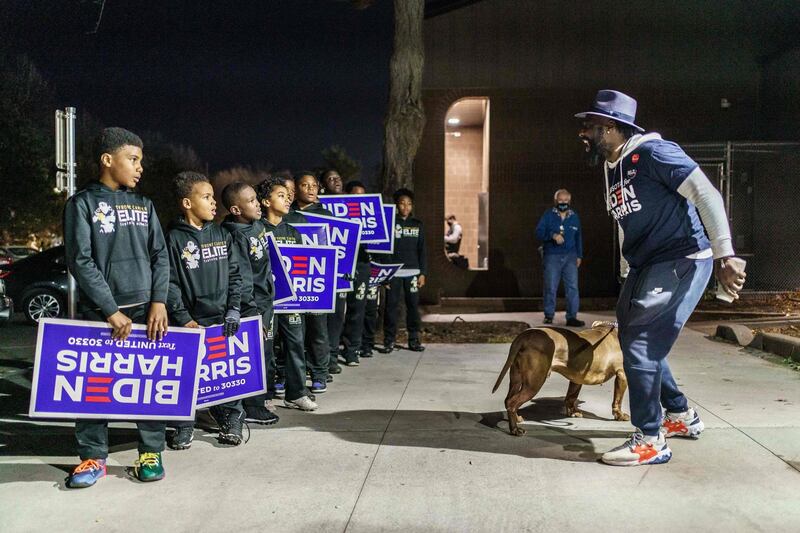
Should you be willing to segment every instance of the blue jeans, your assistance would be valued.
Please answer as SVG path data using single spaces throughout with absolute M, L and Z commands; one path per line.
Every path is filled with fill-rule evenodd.
M 668 412 L 682 412 L 688 409 L 687 400 L 678 387 L 667 363 L 666 358 L 685 323 L 693 311 L 706 288 L 713 268 L 713 261 L 709 259 L 681 259 L 654 264 L 640 269 L 631 269 L 620 294 L 617 306 L 618 331 L 630 396 L 631 422 L 647 436 L 657 436 L 661 425 L 662 405 Z
M 545 254 L 543 258 L 544 268 L 544 281 L 543 300 L 545 317 L 551 318 L 555 315 L 556 295 L 559 284 L 562 278 L 564 283 L 564 289 L 567 302 L 566 319 L 576 318 L 579 308 L 578 271 L 576 254 Z

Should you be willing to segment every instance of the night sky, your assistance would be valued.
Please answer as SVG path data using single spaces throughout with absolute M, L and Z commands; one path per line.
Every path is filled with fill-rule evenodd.
M 382 128 L 388 93 L 388 71 L 393 29 L 391 0 L 379 0 L 369 9 L 355 10 L 348 1 L 325 0 L 181 1 L 107 0 L 98 33 L 88 34 L 94 27 L 100 2 L 72 0 L 17 0 L 3 2 L 4 32 L 13 51 L 28 54 L 55 89 L 60 107 L 71 105 L 95 115 L 104 125 L 119 125 L 135 131 L 159 131 L 167 140 L 191 146 L 213 171 L 236 165 L 270 165 L 274 168 L 300 169 L 320 165 L 322 148 L 338 143 L 363 164 L 363 174 L 370 175 L 381 160 Z

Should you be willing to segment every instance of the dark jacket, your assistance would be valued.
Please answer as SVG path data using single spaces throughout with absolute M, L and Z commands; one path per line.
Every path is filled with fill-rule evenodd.
M 289 224 L 300 223 L 307 223 L 308 221 L 302 214 L 302 212 L 291 208 L 288 214 L 283 217 L 283 221 Z
M 232 234 L 239 261 L 239 266 L 242 279 L 242 316 L 252 316 L 256 313 L 262 314 L 271 309 L 274 296 L 274 283 L 268 250 L 267 231 L 262 221 L 258 220 L 248 224 L 237 223 L 230 214 L 223 222 L 222 227 Z
M 65 249 L 67 266 L 77 282 L 81 307 L 92 310 L 99 309 L 105 317 L 112 315 L 121 307 L 150 302 L 166 303 L 169 280 L 169 263 L 164 236 L 152 202 L 142 195 L 124 188 L 115 191 L 98 182 L 92 182 L 68 200 L 64 212 Z
M 194 320 L 203 327 L 222 323 L 226 311 L 230 309 L 241 310 L 242 279 L 240 274 L 238 256 L 230 233 L 212 222 L 206 222 L 201 230 L 196 228 L 179 218 L 172 226 L 167 234 L 170 268 L 170 280 L 168 304 L 168 312 L 174 323 L 180 326 Z
M 556 208 L 550 208 L 542 215 L 536 229 L 537 239 L 543 242 L 543 254 L 561 255 L 566 254 L 574 254 L 579 258 L 583 258 L 582 237 L 582 232 L 580 220 L 577 214 L 570 209 L 563 221 Z M 564 243 L 559 246 L 552 236 L 560 233 L 564 238 Z
M 287 222 L 285 216 L 277 226 L 272 224 L 265 218 L 262 220 L 268 233 L 272 233 L 275 239 L 278 244 L 302 244 L 301 234 Z
M 403 263 L 403 270 L 418 269 L 421 275 L 426 275 L 426 260 L 424 236 L 424 230 L 422 221 L 412 216 L 404 219 L 398 216 L 395 222 L 395 246 L 392 262 L 399 262 Z

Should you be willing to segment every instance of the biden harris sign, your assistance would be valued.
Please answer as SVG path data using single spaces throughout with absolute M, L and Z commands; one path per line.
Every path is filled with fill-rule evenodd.
M 385 222 L 385 217 L 380 194 L 365 194 L 361 195 L 324 195 L 319 197 L 320 203 L 337 217 L 359 221 L 361 225 L 361 242 L 367 244 L 388 242 L 389 234 Z
M 335 311 L 337 260 L 337 248 L 333 246 L 315 246 L 278 244 L 281 254 L 285 269 L 289 276 L 295 296 L 294 300 L 275 305 L 274 310 L 275 314 L 300 313 L 305 312 L 326 313 Z
M 29 412 L 30 417 L 115 419 L 120 420 L 194 420 L 198 386 L 200 357 L 204 336 L 202 329 L 172 327 L 162 341 L 150 341 L 146 335 L 146 325 L 133 325 L 131 335 L 124 341 L 111 339 L 111 328 L 105 323 L 57 319 L 42 319 L 39 324 Z

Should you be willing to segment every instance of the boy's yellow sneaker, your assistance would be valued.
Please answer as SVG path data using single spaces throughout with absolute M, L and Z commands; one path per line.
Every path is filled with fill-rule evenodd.
M 165 477 L 165 473 L 162 462 L 161 453 L 157 452 L 145 452 L 140 454 L 138 461 L 136 461 L 134 468 L 136 475 L 139 481 L 146 482 L 161 480 Z

